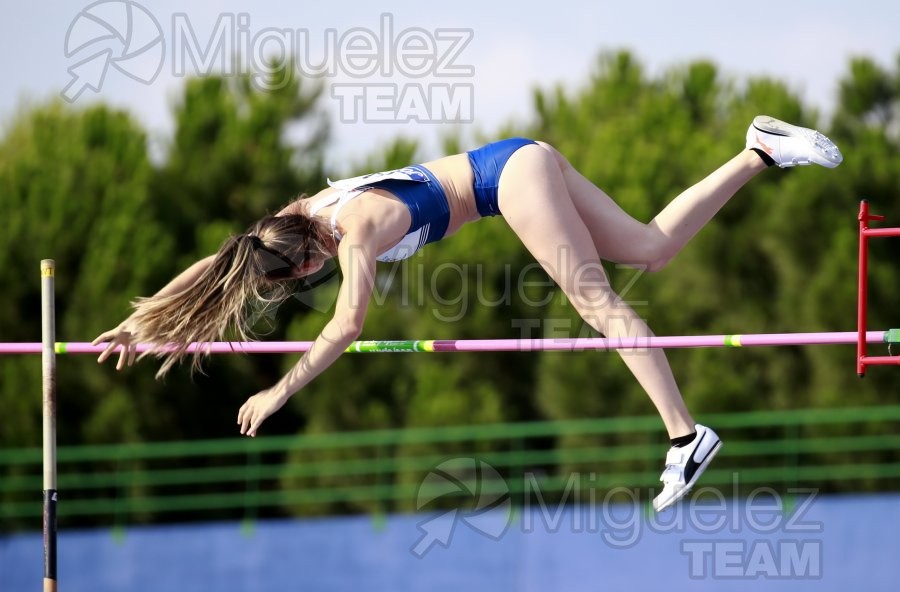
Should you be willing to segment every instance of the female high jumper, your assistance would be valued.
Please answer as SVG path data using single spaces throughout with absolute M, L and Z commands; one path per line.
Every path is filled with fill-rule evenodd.
M 788 167 L 813 164 L 834 168 L 843 160 L 839 150 L 825 135 L 766 116 L 757 116 L 747 130 L 746 149 L 675 198 L 647 225 L 629 216 L 609 196 L 574 169 L 560 153 L 547 143 L 519 138 L 506 139 L 475 150 L 396 170 L 339 181 L 309 198 L 297 199 L 275 215 L 266 215 L 243 234 L 228 238 L 216 253 L 192 265 L 152 297 L 136 299 L 133 314 L 115 328 L 98 336 L 93 343 L 110 342 L 97 361 L 102 363 L 119 347 L 117 370 L 134 363 L 137 343 L 155 344 L 154 354 L 165 357 L 159 376 L 187 355 L 190 342 L 213 342 L 232 330 L 239 340 L 252 339 L 248 305 L 255 302 L 276 303 L 289 296 L 289 280 L 317 272 L 327 260 L 337 257 L 343 276 L 334 314 L 310 349 L 278 383 L 250 397 L 237 412 L 240 433 L 255 437 L 264 420 L 329 366 L 360 336 L 373 287 L 376 262 L 405 260 L 423 246 L 453 234 L 465 224 L 486 216 L 502 215 L 519 239 L 557 284 L 586 323 L 609 338 L 651 337 L 650 328 L 611 288 L 599 261 L 606 260 L 655 272 L 665 266 L 744 184 L 769 166 Z M 722 445 L 714 430 L 695 423 L 685 405 L 662 349 L 638 349 L 619 352 L 661 415 L 672 445 L 666 456 L 662 490 L 652 503 L 658 512 L 686 496 Z M 193 354 L 196 368 L 203 352 Z

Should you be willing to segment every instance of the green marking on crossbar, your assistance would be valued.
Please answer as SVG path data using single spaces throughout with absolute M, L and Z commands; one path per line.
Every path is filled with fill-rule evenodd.
M 900 344 L 900 329 L 890 329 L 885 331 L 884 338 L 884 342 L 891 344 Z
M 742 347 L 741 341 L 742 335 L 738 334 L 733 335 L 726 335 L 724 338 L 724 345 L 727 347 Z
M 346 351 L 351 352 L 364 353 L 387 352 L 408 352 L 431 351 L 428 347 L 429 341 L 411 340 L 388 340 L 384 341 L 357 341 L 350 345 Z

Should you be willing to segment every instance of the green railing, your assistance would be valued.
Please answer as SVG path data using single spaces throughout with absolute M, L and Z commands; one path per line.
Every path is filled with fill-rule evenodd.
M 647 498 L 656 486 L 666 446 L 658 417 L 629 417 L 548 422 L 445 427 L 290 436 L 98 446 L 60 447 L 58 454 L 60 517 L 72 524 L 116 524 L 172 521 L 365 512 L 416 511 L 422 504 L 461 503 L 458 499 L 491 492 L 518 500 L 540 493 L 543 499 L 596 500 L 598 494 L 628 487 Z M 900 490 L 900 406 L 755 412 L 704 416 L 702 420 L 718 429 L 726 444 L 701 483 L 719 487 L 728 497 L 762 485 L 786 492 L 795 487 L 812 487 L 824 491 Z M 0 449 L 0 530 L 32 528 L 40 521 L 41 457 L 40 449 Z M 456 490 L 426 477 L 434 470 L 439 477 L 455 471 Z M 461 459 L 455 465 L 441 464 L 452 458 Z M 589 487 L 593 496 L 577 496 Z

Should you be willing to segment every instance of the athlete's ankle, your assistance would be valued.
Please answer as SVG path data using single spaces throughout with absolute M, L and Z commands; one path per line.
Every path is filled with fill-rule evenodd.
M 750 148 L 750 150 L 758 155 L 759 157 L 766 165 L 768 167 L 774 166 L 776 163 L 772 157 L 766 153 L 766 152 L 759 148 Z

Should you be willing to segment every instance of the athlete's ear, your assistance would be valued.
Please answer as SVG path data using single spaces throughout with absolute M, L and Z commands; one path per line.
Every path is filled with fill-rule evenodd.
M 322 269 L 325 263 L 325 259 L 313 259 L 311 260 L 305 260 L 302 264 L 297 267 L 297 275 L 294 277 L 304 277 L 315 273 Z

